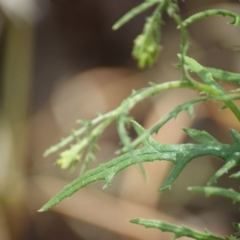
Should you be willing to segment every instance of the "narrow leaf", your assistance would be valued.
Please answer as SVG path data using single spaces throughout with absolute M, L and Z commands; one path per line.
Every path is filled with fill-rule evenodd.
M 231 175 L 230 174 L 230 178 L 240 178 L 240 171 L 238 171 L 238 172 Z
M 166 223 L 166 222 L 148 219 L 131 219 L 130 222 L 132 223 L 141 225 L 146 227 L 147 228 L 154 228 L 159 229 L 163 232 L 169 232 L 174 233 L 175 236 L 173 237 L 176 239 L 182 237 L 189 237 L 194 239 L 214 240 L 226 240 L 226 238 L 224 238 L 213 235 L 208 231 L 207 231 L 203 233 L 199 232 L 187 227 L 183 226 L 179 226 Z
M 220 141 L 219 143 L 215 138 L 205 131 L 203 131 L 192 129 L 185 128 L 184 130 L 190 137 L 203 144 L 204 145 L 220 145 Z
M 160 1 L 147 1 L 149 2 L 145 2 L 139 5 L 128 12 L 115 23 L 112 28 L 113 30 L 117 30 L 118 29 L 129 21 L 136 16 L 142 12 L 153 6 L 155 4 L 159 2 Z
M 206 194 L 206 196 L 215 195 L 217 195 L 232 199 L 235 202 L 239 202 L 240 200 L 240 193 L 232 189 L 226 189 L 218 187 L 190 187 L 187 189 L 194 192 L 198 192 Z
M 227 173 L 228 173 L 228 171 L 234 167 L 239 164 L 240 159 L 239 157 L 240 153 L 235 153 L 231 160 L 229 160 L 214 174 L 215 175 L 211 177 L 207 184 L 208 185 L 210 185 L 216 182 L 218 179 L 219 178 L 223 175 Z
M 170 189 L 170 188 L 172 184 L 177 178 L 186 165 L 192 160 L 192 158 L 191 154 L 182 153 L 178 153 L 177 156 L 177 161 L 175 165 L 167 178 L 161 187 L 160 190 L 162 192 L 167 190 Z
M 142 134 L 146 134 L 147 131 L 138 123 L 136 121 L 132 120 L 131 122 L 134 128 L 134 129 L 138 135 L 139 136 L 144 135 Z M 153 144 L 154 140 L 149 136 L 150 137 L 145 136 L 147 137 L 143 139 L 142 142 L 143 146 Z
M 232 129 L 230 129 L 230 133 L 233 139 L 236 144 L 240 144 L 240 135 L 236 130 Z

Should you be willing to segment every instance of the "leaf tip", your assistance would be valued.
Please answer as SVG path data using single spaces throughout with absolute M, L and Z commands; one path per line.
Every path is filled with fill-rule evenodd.
M 43 157 L 47 157 L 50 153 L 49 149 L 45 151 L 43 155 Z
M 41 212 L 39 213 L 44 212 L 46 211 L 43 207 L 38 210 L 37 211 L 37 212 Z
M 169 190 L 171 190 L 171 186 L 169 185 L 165 185 L 167 186 L 162 186 L 159 190 L 159 192 L 163 192 Z
M 119 28 L 117 24 L 115 24 L 112 26 L 112 30 L 118 30 L 118 28 Z

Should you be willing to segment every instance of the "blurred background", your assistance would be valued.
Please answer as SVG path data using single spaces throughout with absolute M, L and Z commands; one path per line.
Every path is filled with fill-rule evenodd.
M 107 112 L 115 107 L 135 89 L 140 89 L 150 82 L 158 82 L 179 79 L 181 75 L 171 64 L 176 61 L 180 38 L 173 22 L 165 15 L 162 36 L 163 50 L 158 62 L 151 69 L 139 70 L 131 56 L 133 40 L 142 30 L 145 18 L 151 11 L 146 12 L 132 20 L 118 31 L 112 31 L 111 26 L 126 12 L 143 1 L 137 0 L 99 0 L 0 0 L 0 64 L 1 68 L 0 89 L 0 240 L 10 240 L 87 239 L 148 239 L 135 237 L 131 230 L 124 232 L 125 227 L 120 227 L 114 212 L 118 207 L 119 186 L 123 174 L 118 175 L 111 186 L 102 192 L 102 182 L 94 184 L 74 195 L 70 200 L 46 213 L 37 213 L 38 209 L 65 185 L 77 177 L 79 172 L 63 171 L 53 164 L 57 154 L 43 159 L 43 152 L 77 127 L 76 119 L 92 119 L 97 112 Z M 189 182 L 193 185 L 203 185 L 217 167 L 221 166 L 221 162 L 207 157 L 202 161 L 196 161 L 187 168 L 171 191 L 163 195 L 158 205 L 163 213 L 179 219 L 189 218 L 189 222 L 200 221 L 208 226 L 214 221 L 213 229 L 221 233 L 228 233 L 233 230 L 229 222 L 239 220 L 236 206 L 232 206 L 231 202 L 213 197 L 205 199 L 204 196 L 191 194 L 186 191 Z M 229 18 L 215 17 L 200 21 L 189 28 L 191 43 L 189 53 L 204 65 L 239 72 L 239 53 L 232 51 L 233 47 L 239 45 L 240 29 L 226 24 Z M 208 106 L 206 111 L 208 116 L 194 122 L 195 127 L 208 130 L 220 141 L 231 142 L 228 132 L 228 126 L 240 130 L 239 123 L 234 120 L 231 115 L 216 113 L 214 107 Z M 201 10 L 211 8 L 221 8 L 228 9 L 240 14 L 239 1 L 202 0 L 179 1 L 183 18 Z M 114 157 L 114 153 L 119 146 L 119 140 L 115 129 L 112 125 L 100 140 L 101 151 L 97 153 L 97 161 L 89 167 L 93 167 Z M 153 99 L 145 102 L 133 110 L 133 117 L 143 125 L 151 112 L 151 108 L 162 99 Z M 238 187 L 238 183 L 223 177 L 219 182 L 219 186 L 234 186 Z

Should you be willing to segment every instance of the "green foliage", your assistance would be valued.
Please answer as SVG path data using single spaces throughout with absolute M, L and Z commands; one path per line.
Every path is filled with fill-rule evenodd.
M 188 190 L 195 192 L 205 193 L 206 196 L 215 195 L 217 195 L 232 199 L 235 202 L 233 203 L 238 202 L 240 201 L 240 193 L 232 189 L 225 189 L 217 187 L 189 187 Z
M 164 191 L 170 188 L 172 184 L 176 179 L 187 164 L 194 159 L 201 156 L 211 155 L 222 159 L 225 163 L 221 172 L 217 172 L 213 177 L 215 181 L 231 168 L 237 165 L 240 161 L 240 152 L 236 152 L 240 150 L 240 142 L 232 145 L 223 144 L 219 142 L 205 131 L 199 131 L 192 129 L 185 129 L 184 131 L 191 137 L 200 142 L 202 144 L 162 144 L 155 141 L 149 136 L 142 141 L 142 148 L 133 150 L 133 152 L 128 152 L 104 164 L 100 164 L 97 168 L 90 170 L 68 185 L 51 200 L 39 210 L 41 211 L 45 211 L 59 203 L 62 200 L 70 196 L 76 191 L 93 182 L 101 180 L 105 180 L 104 188 L 106 188 L 111 182 L 116 174 L 120 171 L 136 163 L 135 159 L 137 159 L 138 163 L 147 162 L 151 162 L 159 159 L 173 162 L 175 165 L 160 190 Z M 139 136 L 143 135 L 146 131 L 136 121 L 131 121 L 136 131 Z
M 200 143 L 197 144 L 162 144 L 153 140 L 151 134 L 158 132 L 165 123 L 174 118 L 182 111 L 187 111 L 190 117 L 194 116 L 194 105 L 207 101 L 217 101 L 223 104 L 222 109 L 229 108 L 240 122 L 240 110 L 235 102 L 239 97 L 239 88 L 234 91 L 228 92 L 216 81 L 222 81 L 238 84 L 240 83 L 240 74 L 206 67 L 186 55 L 188 47 L 188 35 L 186 27 L 200 19 L 217 15 L 233 17 L 232 25 L 237 26 L 240 22 L 240 17 L 234 13 L 221 9 L 207 10 L 193 15 L 182 22 L 176 1 L 170 0 L 146 0 L 121 18 L 112 28 L 117 29 L 137 15 L 150 8 L 155 7 L 151 16 L 147 18 L 142 33 L 134 40 L 133 55 L 141 68 L 152 65 L 157 59 L 161 49 L 160 43 L 162 15 L 165 11 L 173 19 L 180 30 L 182 41 L 180 49 L 178 68 L 182 71 L 182 79 L 175 81 L 151 85 L 138 91 L 134 91 L 129 97 L 125 99 L 119 107 L 105 114 L 100 114 L 95 118 L 89 121 L 80 121 L 81 127 L 59 143 L 46 151 L 45 156 L 61 150 L 57 163 L 62 169 L 72 168 L 83 158 L 83 165 L 80 177 L 73 181 L 42 207 L 39 211 L 46 211 L 88 184 L 101 180 L 105 180 L 104 189 L 110 184 L 116 174 L 129 166 L 157 160 L 166 161 L 171 161 L 174 165 L 172 170 L 161 187 L 161 191 L 169 189 L 187 164 L 200 156 L 210 155 L 222 160 L 224 164 L 209 180 L 207 185 L 211 185 L 235 166 L 240 165 L 240 133 L 230 128 L 230 133 L 234 142 L 232 145 L 224 144 L 217 140 L 207 132 L 190 129 L 184 129 L 185 133 Z M 150 129 L 146 130 L 130 117 L 129 112 L 134 106 L 143 100 L 167 90 L 175 89 L 178 88 L 187 88 L 202 93 L 201 97 L 192 100 L 179 105 L 163 117 Z M 85 171 L 90 161 L 94 159 L 94 153 L 97 149 L 97 140 L 103 132 L 114 120 L 123 146 L 118 152 L 119 156 L 93 169 Z M 238 232 L 232 236 L 221 237 L 215 236 L 207 231 L 201 233 L 183 226 L 179 227 L 156 220 L 134 219 L 129 221 L 150 228 L 155 228 L 174 233 L 174 240 L 184 236 L 199 240 L 237 240 L 240 232 L 240 223 L 233 223 Z M 191 187 L 189 190 L 210 195 L 217 195 L 229 198 L 236 202 L 240 200 L 240 194 L 232 189 L 225 189 L 214 187 Z M 133 126 L 138 136 L 134 141 L 129 137 L 127 129 L 129 125 Z M 191 76 L 191 72 L 195 72 L 200 77 L 201 81 L 196 80 Z M 240 172 L 232 173 L 230 178 L 240 178 Z M 63 151 L 62 149 L 70 145 L 68 149 Z M 141 144 L 141 149 L 136 147 Z
M 204 240 L 236 240 L 238 239 L 232 236 L 231 236 L 224 238 L 213 235 L 208 231 L 206 229 L 204 233 L 202 233 L 194 230 L 184 226 L 178 226 L 169 224 L 161 221 L 144 219 L 131 219 L 130 222 L 132 223 L 141 225 L 146 227 L 147 228 L 154 228 L 159 229 L 164 232 L 170 232 L 174 233 L 174 235 L 173 240 L 177 239 L 181 237 L 189 237 L 193 239 Z

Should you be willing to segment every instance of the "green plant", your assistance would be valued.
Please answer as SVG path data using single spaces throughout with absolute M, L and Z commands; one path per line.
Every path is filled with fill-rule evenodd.
M 194 114 L 193 105 L 201 102 L 216 101 L 223 103 L 221 109 L 229 108 L 240 122 L 240 110 L 236 104 L 236 100 L 240 99 L 239 88 L 228 93 L 217 81 L 240 84 L 240 74 L 225 71 L 206 67 L 186 55 L 188 48 L 188 36 L 187 27 L 199 19 L 216 15 L 229 16 L 234 20 L 230 23 L 236 26 L 240 23 L 240 17 L 232 12 L 220 9 L 207 10 L 193 15 L 182 22 L 177 2 L 172 0 L 147 0 L 123 16 L 112 28 L 117 29 L 134 17 L 149 8 L 155 7 L 151 16 L 147 18 L 143 31 L 136 39 L 134 43 L 133 56 L 138 62 L 140 68 L 152 65 L 156 60 L 160 52 L 159 42 L 161 34 L 162 14 L 166 12 L 173 19 L 180 30 L 182 42 L 180 47 L 179 62 L 177 66 L 182 72 L 182 80 L 156 84 L 152 83 L 147 87 L 138 91 L 134 91 L 129 97 L 125 99 L 119 107 L 105 114 L 100 114 L 90 121 L 80 120 L 81 127 L 68 137 L 46 151 L 45 156 L 60 150 L 71 144 L 69 149 L 62 151 L 57 163 L 62 169 L 72 168 L 83 158 L 83 163 L 80 177 L 68 185 L 38 211 L 46 211 L 88 184 L 100 180 L 105 180 L 104 189 L 108 186 L 117 173 L 131 165 L 138 164 L 144 176 L 144 170 L 140 163 L 149 162 L 161 159 L 174 163 L 174 167 L 160 189 L 162 191 L 169 189 L 186 165 L 197 157 L 209 155 L 214 156 L 222 160 L 224 164 L 208 181 L 207 185 L 213 184 L 220 177 L 236 166 L 240 164 L 240 133 L 230 128 L 230 133 L 235 143 L 231 145 L 221 143 L 205 131 L 200 131 L 192 129 L 184 129 L 185 133 L 200 143 L 197 144 L 162 144 L 155 141 L 151 138 L 151 134 L 159 131 L 163 125 L 183 111 L 187 111 L 191 118 Z M 141 101 L 164 91 L 177 88 L 185 88 L 196 90 L 201 93 L 200 97 L 184 103 L 178 106 L 162 118 L 150 129 L 146 130 L 129 116 L 130 110 Z M 115 121 L 123 147 L 118 152 L 119 156 L 104 164 L 100 164 L 97 168 L 86 171 L 87 166 L 94 157 L 94 151 L 98 150 L 97 140 L 109 124 Z M 201 233 L 183 226 L 179 227 L 159 221 L 142 219 L 133 219 L 129 221 L 150 228 L 155 228 L 173 233 L 175 239 L 185 236 L 200 240 L 233 240 L 240 239 L 240 223 L 234 223 L 237 232 L 231 236 L 221 237 L 215 236 L 207 231 Z M 190 187 L 190 191 L 200 192 L 209 195 L 220 195 L 231 199 L 235 202 L 240 201 L 240 193 L 233 190 L 206 186 L 208 187 Z M 133 126 L 138 136 L 134 141 L 130 138 L 127 129 L 129 125 Z M 191 72 L 195 73 L 201 78 L 201 82 L 196 80 L 192 77 Z M 229 176 L 233 178 L 240 178 L 240 171 Z M 81 140 L 76 141 L 77 137 Z M 141 148 L 135 148 L 141 145 Z

